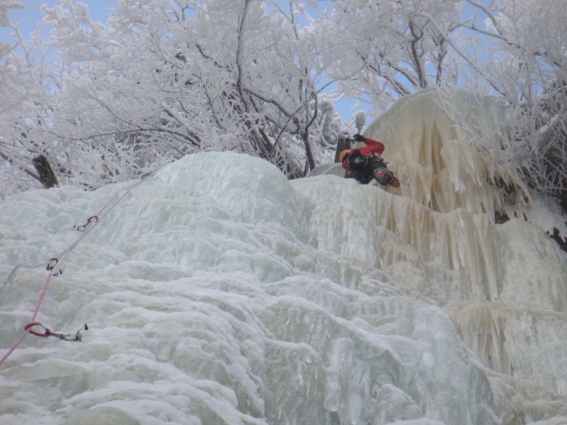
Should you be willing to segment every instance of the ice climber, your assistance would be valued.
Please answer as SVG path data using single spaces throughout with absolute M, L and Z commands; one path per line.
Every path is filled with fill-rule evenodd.
M 345 171 L 345 178 L 353 178 L 362 184 L 369 184 L 374 178 L 380 185 L 390 185 L 397 188 L 401 185 L 388 168 L 381 155 L 385 148 L 381 142 L 365 137 L 360 134 L 355 134 L 352 140 L 358 142 L 364 142 L 366 146 L 356 149 L 348 149 L 341 152 L 339 158 Z

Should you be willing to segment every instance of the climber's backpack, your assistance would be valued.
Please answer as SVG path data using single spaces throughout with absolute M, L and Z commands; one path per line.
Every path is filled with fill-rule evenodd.
M 370 157 L 361 155 L 360 151 L 356 149 L 350 154 L 349 159 L 349 166 L 357 170 L 361 170 L 362 169 L 366 166 L 368 165 Z

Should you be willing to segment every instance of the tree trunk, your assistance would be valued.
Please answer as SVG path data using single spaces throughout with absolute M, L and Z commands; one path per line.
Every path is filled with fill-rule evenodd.
M 58 185 L 58 182 L 55 173 L 54 173 L 46 156 L 40 155 L 33 159 L 33 164 L 37 171 L 39 175 L 39 180 L 46 189 L 51 188 Z
M 349 140 L 343 136 L 339 136 L 339 138 L 337 144 L 336 152 L 335 157 L 335 161 L 333 162 L 337 163 L 340 162 L 339 157 L 340 153 L 344 150 L 351 149 L 351 144 Z

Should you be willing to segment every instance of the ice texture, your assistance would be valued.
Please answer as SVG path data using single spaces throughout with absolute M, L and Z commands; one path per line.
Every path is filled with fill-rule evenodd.
M 502 150 L 505 139 L 499 126 L 499 122 L 505 112 L 496 98 L 487 97 L 479 98 L 463 91 L 457 91 L 451 98 L 436 89 L 428 89 L 401 99 L 370 126 L 365 134 L 386 143 L 385 159 L 390 163 L 390 167 L 402 180 L 401 192 L 403 196 L 414 200 L 435 211 L 450 212 L 462 208 L 474 214 L 487 213 L 491 219 L 495 211 L 505 211 L 511 201 L 519 201 L 528 194 L 514 167 L 500 160 L 495 151 Z M 503 191 L 501 187 L 514 185 L 519 187 L 512 198 L 510 193 Z M 516 207 L 522 207 L 521 202 L 513 202 Z
M 497 226 L 483 209 L 497 204 L 500 194 L 492 188 L 470 191 L 471 200 L 442 187 L 443 195 L 432 194 L 440 185 L 424 185 L 423 173 L 395 168 L 404 185 L 401 190 L 367 185 L 325 174 L 289 182 L 275 167 L 262 160 L 233 153 L 207 153 L 188 156 L 164 168 L 127 193 L 74 249 L 61 275 L 53 277 L 36 320 L 55 332 L 71 333 L 88 323 L 81 343 L 29 335 L 0 368 L 0 424 L 208 424 L 513 425 L 527 423 L 554 425 L 567 423 L 567 324 L 566 257 L 540 227 L 515 219 Z M 15 264 L 41 265 L 70 246 L 79 236 L 72 228 L 90 217 L 131 182 L 109 185 L 90 193 L 70 187 L 24 192 L 0 203 L 0 276 L 7 276 Z M 12 346 L 29 322 L 47 273 L 44 267 L 19 269 L 0 295 L 0 357 Z M 405 118 L 408 136 L 431 124 Z M 387 141 L 386 155 L 402 156 L 403 147 Z M 424 149 L 442 149 L 447 139 L 431 144 L 423 134 Z M 410 99 L 415 107 L 430 108 L 427 96 Z M 436 126 L 440 135 L 452 134 L 438 119 Z M 482 176 L 476 176 L 479 186 L 487 184 Z M 460 169 L 464 186 L 471 184 Z

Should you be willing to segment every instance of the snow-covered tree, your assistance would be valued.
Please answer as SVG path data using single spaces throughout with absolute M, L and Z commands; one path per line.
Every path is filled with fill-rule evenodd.
M 333 7 L 326 10 L 318 22 L 327 47 L 326 52 L 336 57 L 329 70 L 329 75 L 339 83 L 339 91 L 368 102 L 378 111 L 385 109 L 393 100 L 436 84 L 442 80 L 455 82 L 456 66 L 452 58 L 448 41 L 458 26 L 459 9 L 457 0 L 403 0 L 383 2 L 370 2 L 355 0 L 340 0 L 332 3 Z
M 118 1 L 119 7 L 111 12 L 107 25 L 91 21 L 86 5 L 65 0 L 53 9 L 44 8 L 46 24 L 54 27 L 48 42 L 58 50 L 58 73 L 52 73 L 47 82 L 53 93 L 49 100 L 45 126 L 34 129 L 50 147 L 51 159 L 64 181 L 91 187 L 148 173 L 173 160 L 194 152 L 210 150 L 230 150 L 252 154 L 274 163 L 290 178 L 303 176 L 325 157 L 331 158 L 336 140 L 333 132 L 341 118 L 325 104 L 319 106 L 323 86 L 318 82 L 327 65 L 321 61 L 316 33 L 301 28 L 297 17 L 303 13 L 294 0 L 289 2 L 289 10 L 283 10 L 280 2 L 251 0 L 167 1 L 150 0 L 142 2 Z
M 42 177 L 33 166 L 33 158 L 37 158 L 40 153 L 36 143 L 28 139 L 26 134 L 18 124 L 25 111 L 30 112 L 30 106 L 27 102 L 31 93 L 31 83 L 41 68 L 36 66 L 35 59 L 39 56 L 32 54 L 32 48 L 26 45 L 19 30 L 19 26 L 10 21 L 8 15 L 8 9 L 25 7 L 23 3 L 6 0 L 0 0 L 0 26 L 9 28 L 12 32 L 14 40 L 12 43 L 0 43 L 0 199 L 8 194 L 27 189 L 31 186 L 38 185 Z M 16 53 L 17 49 L 24 52 L 20 54 Z M 28 118 L 32 118 L 32 114 L 27 114 Z
M 531 1 L 511 1 L 500 13 L 492 30 L 496 34 L 501 35 L 498 45 L 508 58 L 504 66 L 490 67 L 493 78 L 500 82 L 505 99 L 512 107 L 511 120 L 507 123 L 512 130 L 513 142 L 509 147 L 515 152 L 522 151 L 520 157 L 525 177 L 533 188 L 542 193 L 559 196 L 567 203 L 567 27 L 565 23 L 567 19 L 567 9 L 564 2 L 553 0 Z
M 12 44 L 4 43 L 0 42 L 0 113 L 18 105 L 22 101 L 26 94 L 25 87 L 21 80 L 22 71 L 19 64 L 10 54 L 17 45 L 16 41 Z M 8 17 L 8 10 L 14 8 L 24 8 L 23 4 L 19 2 L 14 2 L 10 0 L 0 0 L 0 27 L 7 27 L 12 29 L 17 39 L 21 37 L 17 28 L 10 21 Z
M 139 2 L 118 0 L 106 23 L 93 22 L 85 5 L 66 0 L 52 9 L 44 7 L 44 24 L 54 28 L 46 42 L 37 32 L 30 43 L 19 42 L 25 52 L 19 56 L 3 45 L 5 58 L 0 64 L 0 79 L 16 77 L 23 83 L 1 85 L 10 89 L 2 105 L 7 105 L 22 97 L 16 86 L 33 95 L 22 108 L 10 108 L 2 117 L 2 143 L 0 152 L 6 160 L 2 173 L 19 173 L 17 178 L 5 179 L 8 192 L 31 185 L 29 178 L 41 181 L 30 166 L 38 155 L 46 155 L 62 182 L 91 187 L 145 175 L 184 155 L 206 150 L 232 150 L 258 156 L 275 164 L 290 178 L 303 176 L 320 163 L 332 161 L 334 147 L 342 133 L 363 130 L 365 116 L 359 114 L 346 123 L 336 113 L 334 101 L 346 96 L 371 104 L 374 116 L 402 96 L 433 86 L 449 88 L 459 87 L 500 97 L 509 107 L 508 119 L 498 132 L 510 134 L 510 143 L 504 141 L 499 160 L 523 169 L 525 179 L 533 189 L 562 196 L 566 186 L 565 149 L 565 11 L 561 0 L 514 0 L 483 2 L 476 0 L 399 0 L 383 2 L 340 0 L 331 2 L 290 0 L 146 0 Z M 45 44 L 58 49 L 55 63 L 45 62 Z M 1 0 L 2 22 L 7 23 L 5 10 L 17 3 Z
M 474 0 L 466 1 L 476 12 L 466 21 L 461 22 L 461 27 L 467 31 L 458 45 L 454 42 L 461 59 L 469 70 L 465 87 L 472 91 L 496 96 L 507 108 L 507 117 L 494 132 L 507 133 L 503 149 L 499 154 L 499 160 L 520 169 L 525 180 L 531 189 L 543 194 L 558 197 L 567 205 L 567 28 L 567 9 L 563 0 L 509 0 L 487 4 Z

